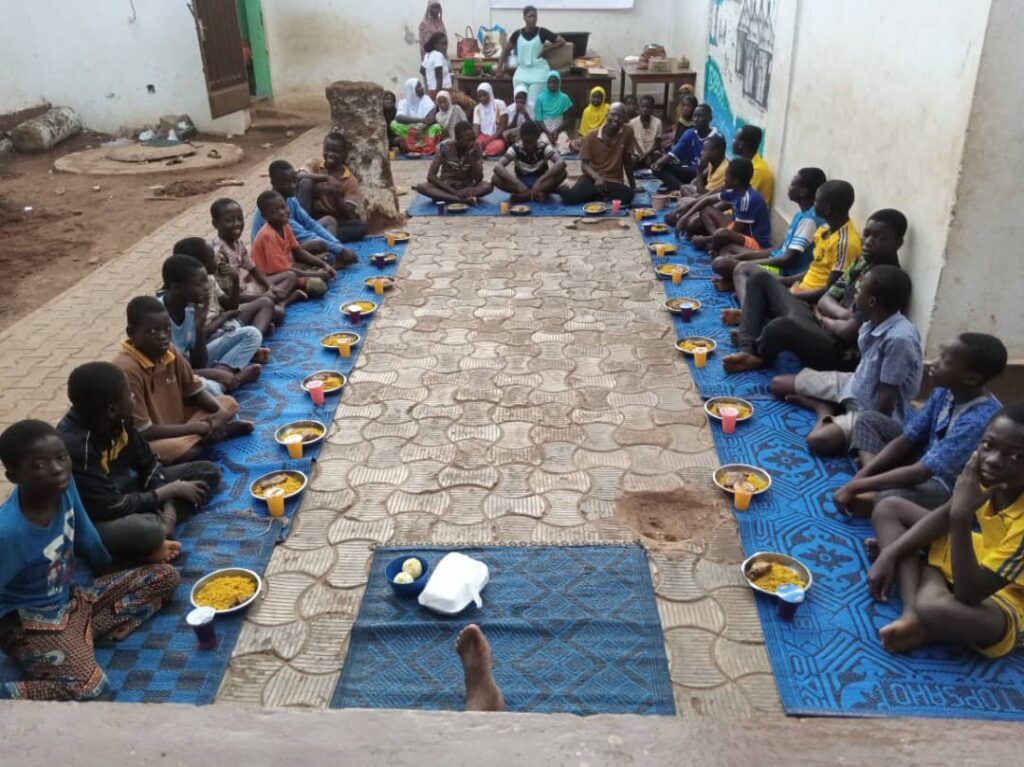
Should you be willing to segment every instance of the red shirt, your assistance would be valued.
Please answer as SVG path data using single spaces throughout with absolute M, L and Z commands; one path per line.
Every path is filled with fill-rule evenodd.
M 285 223 L 281 234 L 268 223 L 265 223 L 258 233 L 252 247 L 251 256 L 254 263 L 266 274 L 270 275 L 289 270 L 294 266 L 294 260 L 292 254 L 293 249 L 298 248 L 299 244 L 290 225 Z

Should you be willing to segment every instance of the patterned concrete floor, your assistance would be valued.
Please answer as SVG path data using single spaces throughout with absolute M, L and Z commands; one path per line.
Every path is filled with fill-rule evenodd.
M 663 296 L 634 227 L 577 228 L 570 219 L 414 218 L 409 225 L 413 239 L 399 271 L 399 283 L 374 322 L 289 539 L 275 553 L 268 570 L 268 597 L 249 615 L 218 700 L 268 705 L 325 706 L 339 677 L 375 543 L 589 542 L 634 539 L 639 529 L 652 546 L 651 560 L 679 712 L 722 716 L 777 711 L 779 705 L 753 603 L 735 565 L 742 559 L 736 529 L 721 497 L 707 494 L 708 472 L 717 463 L 699 396 L 673 342 L 671 322 L 659 306 Z M 673 521 L 650 511 L 652 505 L 672 504 L 673 517 L 700 510 L 703 524 L 670 533 Z M 414 184 L 426 164 L 396 163 L 399 184 Z
M 780 710 L 751 596 L 739 578 L 740 547 L 724 499 L 707 493 L 708 471 L 716 462 L 710 435 L 686 366 L 673 350 L 670 320 L 659 309 L 661 294 L 634 228 L 580 231 L 568 219 L 412 219 L 413 239 L 399 272 L 400 282 L 374 323 L 289 540 L 275 552 L 268 569 L 269 596 L 250 614 L 218 699 L 272 706 L 326 706 L 338 677 L 366 578 L 371 545 L 386 542 L 577 542 L 633 539 L 639 529 L 652 549 L 650 556 L 680 714 L 723 716 Z M 0 354 L 11 363 L 0 370 L 0 428 L 24 416 L 56 421 L 66 409 L 65 384 L 69 371 L 82 362 L 111 357 L 122 335 L 124 306 L 131 297 L 154 290 L 162 261 L 177 238 L 209 232 L 208 208 L 215 193 L 126 249 L 120 256 L 0 334 Z M 248 211 L 266 184 L 262 165 L 237 174 L 246 184 L 233 192 Z M 314 129 L 281 149 L 280 156 L 297 162 L 317 149 L 322 131 Z M 397 182 L 407 187 L 427 170 L 424 163 L 404 162 L 395 165 Z

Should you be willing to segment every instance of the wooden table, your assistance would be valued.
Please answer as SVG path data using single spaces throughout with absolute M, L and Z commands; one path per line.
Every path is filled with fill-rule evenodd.
M 636 97 L 638 84 L 664 84 L 664 103 L 665 117 L 669 119 L 670 97 L 670 87 L 677 89 L 683 85 L 688 84 L 695 89 L 696 85 L 696 73 L 693 69 L 681 68 L 674 62 L 672 69 L 664 72 L 653 72 L 649 70 L 642 70 L 634 63 L 627 63 L 623 58 L 619 58 L 618 63 L 620 70 L 620 90 L 619 101 L 624 100 L 626 77 L 630 79 L 632 85 L 631 94 Z
M 588 103 L 590 90 L 594 87 L 601 86 L 611 97 L 613 80 L 612 75 L 566 74 L 561 77 L 563 91 L 569 96 L 573 103 L 573 114 L 578 117 Z M 492 85 L 495 97 L 509 103 L 513 101 L 513 83 L 511 78 L 507 76 L 499 78 L 482 76 L 467 76 L 452 70 L 453 85 L 475 99 L 476 91 L 480 84 L 486 82 Z

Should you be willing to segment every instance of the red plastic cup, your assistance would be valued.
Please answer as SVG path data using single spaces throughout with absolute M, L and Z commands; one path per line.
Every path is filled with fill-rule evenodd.
M 360 324 L 362 317 L 362 312 L 361 308 L 356 306 L 348 308 L 348 313 L 350 321 L 354 324 Z
M 694 311 L 692 305 L 687 304 L 683 304 L 680 308 L 680 313 L 681 317 L 684 322 L 690 322 L 692 319 Z
M 727 434 L 732 434 L 735 430 L 739 413 L 739 409 L 732 407 L 727 406 L 718 408 L 718 412 L 721 418 L 723 432 Z
M 314 405 L 322 405 L 324 402 L 324 383 L 320 380 L 309 381 L 307 385 L 307 389 Z
M 613 214 L 619 214 L 621 210 L 622 201 L 618 199 L 613 199 L 611 205 L 611 210 Z
M 215 649 L 217 645 L 217 639 L 214 622 L 216 611 L 211 607 L 198 607 L 189 612 L 185 620 L 193 629 L 196 635 L 200 649 L 205 650 Z

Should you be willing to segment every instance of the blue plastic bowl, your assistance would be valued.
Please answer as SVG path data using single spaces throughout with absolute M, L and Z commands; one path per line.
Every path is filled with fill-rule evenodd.
M 386 565 L 385 573 L 388 581 L 397 596 L 408 597 L 418 596 L 425 587 L 428 579 L 429 569 L 429 563 L 420 556 L 403 556 L 393 560 Z M 402 566 L 405 561 L 410 558 L 418 560 L 422 566 L 423 572 L 419 578 L 408 584 L 399 584 L 394 582 L 395 576 L 402 571 Z

